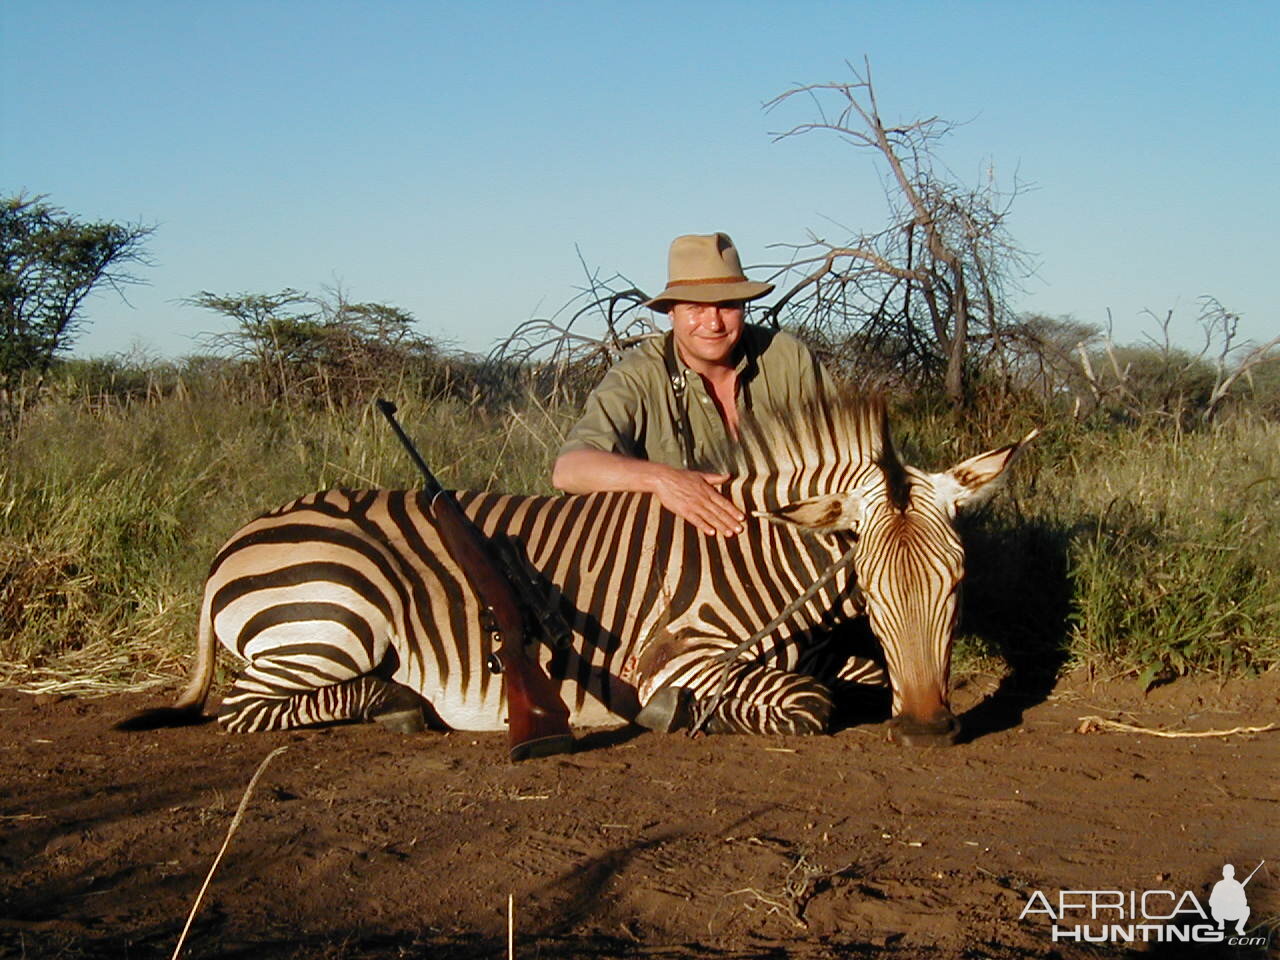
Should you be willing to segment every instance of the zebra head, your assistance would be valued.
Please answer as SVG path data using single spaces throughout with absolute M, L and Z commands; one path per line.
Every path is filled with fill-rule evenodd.
M 1035 430 L 1019 442 L 972 457 L 943 472 L 931 473 L 901 464 L 892 445 L 885 406 L 881 400 L 864 400 L 828 421 L 854 439 L 842 469 L 826 469 L 828 492 L 790 502 L 759 515 L 821 535 L 851 530 L 857 537 L 854 567 L 870 624 L 884 651 L 894 697 L 889 736 L 896 742 L 909 745 L 948 745 L 955 741 L 961 728 L 949 705 L 949 669 L 965 556 L 955 522 L 958 512 L 988 499 L 1021 446 L 1037 435 Z M 811 430 L 804 429 L 803 445 L 809 445 Z

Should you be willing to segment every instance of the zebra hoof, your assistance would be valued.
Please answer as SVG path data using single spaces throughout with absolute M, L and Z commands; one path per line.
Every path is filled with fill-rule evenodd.
M 694 697 L 692 691 L 685 687 L 665 686 L 656 691 L 636 716 L 634 722 L 638 725 L 659 733 L 669 733 L 688 728 L 692 722 Z
M 414 734 L 423 732 L 427 729 L 421 707 L 412 707 L 387 712 L 375 715 L 371 719 L 385 729 L 391 732 L 401 734 Z

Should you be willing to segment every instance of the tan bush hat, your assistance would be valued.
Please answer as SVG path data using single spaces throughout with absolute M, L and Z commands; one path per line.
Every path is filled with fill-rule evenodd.
M 643 305 L 658 311 L 667 311 L 675 302 L 712 303 L 740 300 L 751 301 L 767 295 L 775 288 L 772 284 L 749 281 L 743 272 L 738 252 L 727 234 L 718 232 L 710 235 L 682 235 L 673 240 L 670 249 L 667 288 Z

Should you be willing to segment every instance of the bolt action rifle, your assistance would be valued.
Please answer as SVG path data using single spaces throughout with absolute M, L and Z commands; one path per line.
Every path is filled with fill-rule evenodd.
M 563 649 L 569 642 L 569 629 L 557 612 L 551 609 L 524 567 L 503 542 L 488 537 L 465 515 L 452 494 L 443 489 L 395 418 L 396 405 L 380 398 L 377 405 L 425 478 L 424 492 L 429 499 L 429 508 L 447 551 L 464 573 L 481 603 L 483 627 L 493 641 L 493 652 L 488 659 L 489 668 L 503 677 L 508 711 L 510 757 L 513 761 L 571 751 L 574 743 L 568 722 L 569 712 L 556 688 L 528 649 L 531 634 L 538 632 L 554 648 Z

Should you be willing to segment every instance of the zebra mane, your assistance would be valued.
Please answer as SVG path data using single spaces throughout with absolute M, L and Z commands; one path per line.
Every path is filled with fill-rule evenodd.
M 890 499 L 898 509 L 906 509 L 911 487 L 892 443 L 886 401 L 879 394 L 855 394 L 815 399 L 798 408 L 757 410 L 743 416 L 739 426 L 740 441 L 733 453 L 728 473 L 743 478 L 745 487 L 756 489 L 766 500 L 773 500 L 770 491 L 783 501 L 823 494 L 846 488 L 850 481 L 872 464 L 883 470 Z

